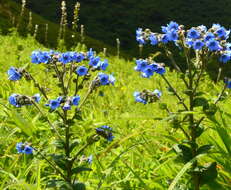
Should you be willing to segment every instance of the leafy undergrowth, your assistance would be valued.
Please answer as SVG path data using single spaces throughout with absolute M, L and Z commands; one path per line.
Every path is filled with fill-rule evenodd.
M 97 142 L 86 154 L 93 154 L 92 170 L 79 177 L 79 181 L 87 181 L 87 189 L 92 190 L 100 189 L 104 190 L 153 189 L 166 190 L 177 175 L 182 175 L 177 182 L 175 189 L 186 189 L 187 182 L 190 175 L 182 170 L 183 165 L 178 163 L 178 159 L 170 147 L 179 142 L 183 135 L 179 130 L 172 128 L 170 124 L 171 118 L 165 119 L 168 114 L 160 109 L 161 103 L 166 103 L 170 112 L 179 106 L 170 92 L 160 77 L 156 75 L 150 80 L 143 78 L 133 71 L 134 63 L 115 57 L 109 57 L 109 72 L 114 74 L 117 80 L 114 87 L 103 89 L 103 96 L 101 92 L 94 93 L 83 111 L 83 120 L 75 124 L 75 133 L 82 137 L 87 137 L 95 127 L 104 124 L 111 126 L 115 132 L 115 139 L 110 143 Z M 1 83 L 0 90 L 0 159 L 0 190 L 6 189 L 13 190 L 22 190 L 26 189 L 35 190 L 45 189 L 45 182 L 50 169 L 45 161 L 29 156 L 17 154 L 15 147 L 16 143 L 23 141 L 31 142 L 40 149 L 46 147 L 47 151 L 51 150 L 55 151 L 53 144 L 55 140 L 47 124 L 41 116 L 33 107 L 17 109 L 11 109 L 7 99 L 14 92 L 32 95 L 38 92 L 30 81 L 22 81 L 14 83 L 8 81 L 6 73 L 10 66 L 21 67 L 27 65 L 27 69 L 41 82 L 46 82 L 47 93 L 50 99 L 55 92 L 55 79 L 47 73 L 41 72 L 46 68 L 41 65 L 30 64 L 30 55 L 33 50 L 46 50 L 32 38 L 21 38 L 14 34 L 10 36 L 0 36 L 0 79 Z M 229 189 L 231 176 L 230 147 L 231 142 L 230 131 L 230 106 L 231 101 L 228 99 L 220 103 L 222 110 L 209 120 L 205 122 L 208 133 L 201 138 L 203 144 L 211 143 L 214 147 L 209 154 L 202 157 L 207 163 L 212 159 L 216 159 L 219 174 L 217 181 L 210 187 L 202 187 L 202 189 Z M 159 89 L 164 93 L 160 101 L 147 106 L 134 102 L 133 93 L 144 89 Z M 214 99 L 224 84 L 215 84 L 207 77 L 200 86 L 205 96 Z M 167 76 L 177 90 L 182 88 L 182 84 L 177 73 L 167 70 Z M 42 99 L 40 106 L 45 110 L 46 99 Z M 200 114 L 200 108 L 197 109 L 195 114 Z M 55 122 L 55 116 L 52 121 Z

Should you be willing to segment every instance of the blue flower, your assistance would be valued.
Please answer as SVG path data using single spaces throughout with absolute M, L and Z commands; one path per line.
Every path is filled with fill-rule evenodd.
M 210 51 L 217 51 L 221 49 L 221 46 L 220 46 L 218 41 L 214 39 L 210 39 L 210 40 L 206 42 L 206 45 Z
M 188 47 L 192 47 L 194 42 L 192 39 L 186 38 L 186 41 L 185 42 Z
M 86 52 L 86 56 L 89 60 L 91 57 L 94 57 L 94 53 L 91 47 L 87 53 Z
M 8 75 L 8 79 L 10 80 L 17 81 L 15 80 L 20 80 L 22 77 L 21 73 L 17 71 L 19 70 L 13 67 L 12 67 L 7 71 Z
M 54 110 L 60 106 L 60 101 L 57 99 L 53 100 L 51 100 L 50 99 L 49 104 L 47 104 L 45 105 L 50 107 L 50 109 Z
M 114 137 L 112 133 L 112 128 L 108 126 L 104 125 L 98 128 L 96 128 L 96 133 L 109 141 L 111 141 L 115 138 Z
M 98 74 L 99 80 L 101 85 L 108 85 L 110 83 L 109 78 L 110 77 L 106 74 L 100 73 Z
M 220 38 L 222 38 L 227 39 L 229 37 L 230 31 L 231 30 L 227 30 L 223 27 L 218 28 L 215 32 L 215 34 Z
M 82 61 L 82 59 L 83 61 L 85 57 L 84 56 L 82 53 L 78 53 L 76 57 L 75 56 L 75 61 L 78 63 Z
M 196 29 L 192 28 L 188 31 L 187 36 L 189 38 L 194 39 L 198 39 L 200 36 L 199 30 L 198 32 Z
M 24 149 L 23 153 L 28 154 L 32 154 L 34 149 L 31 147 L 27 145 L 24 147 Z
M 167 29 L 168 31 L 173 30 L 177 31 L 179 28 L 179 24 L 173 21 L 170 21 L 169 25 L 168 23 L 167 25 Z
M 170 21 L 169 25 L 168 23 L 167 26 L 161 26 L 162 31 L 163 33 L 167 33 L 171 31 L 178 31 L 179 30 L 179 26 L 176 22 Z
M 161 37 L 161 42 L 163 42 L 165 44 L 169 42 L 169 39 L 167 34 L 163 34 Z
M 140 93 L 141 92 L 134 92 L 133 96 L 135 97 L 135 101 L 141 103 L 146 104 L 147 102 L 145 99 L 141 98 Z
M 101 57 L 96 56 L 98 57 L 91 57 L 90 60 L 89 65 L 95 68 L 97 68 L 99 66 L 100 58 Z
M 136 36 L 141 36 L 143 32 L 142 29 L 143 28 L 138 28 L 136 31 Z
M 153 34 L 152 33 L 149 37 L 150 42 L 151 40 L 151 45 L 155 45 L 158 44 L 158 40 L 156 36 Z
M 66 102 L 62 108 L 64 109 L 62 110 L 70 110 L 71 108 L 71 106 L 69 102 Z
M 114 84 L 116 80 L 114 76 L 113 75 L 109 75 L 109 83 L 113 85 L 114 85 Z
M 65 52 L 67 53 L 62 53 L 59 58 L 58 61 L 64 64 L 70 63 L 72 60 L 71 53 L 69 52 Z
M 21 105 L 19 105 L 17 97 L 18 99 L 19 95 L 17 94 L 12 94 L 9 98 L 9 103 L 12 105 L 16 107 L 21 107 Z
M 50 52 L 40 52 L 39 57 L 39 61 L 40 63 L 44 63 L 47 64 L 51 59 Z
M 32 97 L 37 104 L 41 99 L 41 98 L 40 94 L 36 94 L 33 96 Z
M 142 71 L 147 67 L 148 63 L 146 60 L 138 59 L 140 60 L 136 60 L 136 64 L 137 64 L 135 68 L 136 71 Z
M 153 92 L 159 99 L 162 95 L 162 92 L 157 89 L 156 88 Z
M 207 41 L 208 41 L 215 38 L 215 35 L 213 33 L 209 32 L 205 35 L 204 40 Z
M 60 103 L 63 101 L 63 96 L 59 96 L 56 100 Z
M 194 41 L 193 45 L 193 49 L 197 50 L 201 50 L 203 48 L 204 44 L 201 40 L 197 40 L 195 41 Z
M 106 70 L 106 68 L 107 68 L 109 64 L 108 65 L 108 60 L 106 58 L 104 61 L 100 61 L 99 63 L 100 67 L 102 70 Z
M 31 57 L 31 62 L 36 64 L 40 64 L 41 62 L 40 58 L 41 54 L 41 51 L 33 51 Z
M 159 65 L 155 63 L 153 63 L 149 65 L 152 69 L 154 71 L 156 71 L 157 70 Z
M 76 70 L 77 75 L 82 76 L 86 75 L 88 73 L 88 69 L 84 66 L 79 66 Z
M 28 145 L 26 145 L 21 142 L 16 144 L 16 149 L 18 153 L 32 154 L 34 149 L 30 146 Z
M 136 31 L 136 39 L 139 44 L 145 44 L 145 41 L 143 37 L 143 33 L 142 28 L 138 28 Z
M 169 41 L 174 41 L 178 40 L 178 35 L 177 31 L 173 30 L 167 32 L 167 37 Z
M 224 53 L 220 56 L 219 61 L 223 63 L 227 63 L 231 58 L 231 52 L 228 52 Z
M 141 72 L 143 72 L 142 75 L 143 77 L 148 78 L 151 76 L 153 76 L 154 72 L 153 67 L 149 65 Z
M 157 73 L 161 75 L 163 75 L 166 71 L 164 67 L 159 65 L 155 71 Z
M 79 105 L 80 97 L 81 96 L 75 96 L 73 97 L 72 98 L 72 104 L 76 106 Z
M 23 144 L 24 143 L 20 142 L 16 144 L 16 149 L 18 153 L 23 153 L 24 149 L 23 150 L 24 146 L 23 148 Z

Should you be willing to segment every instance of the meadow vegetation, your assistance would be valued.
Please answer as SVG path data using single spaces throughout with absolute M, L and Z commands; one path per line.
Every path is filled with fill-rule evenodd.
M 78 186 L 67 187 L 64 182 L 56 186 L 49 181 L 61 178 L 59 173 L 42 157 L 37 152 L 41 152 L 51 161 L 56 163 L 51 154 L 58 152 L 57 137 L 48 124 L 46 116 L 48 116 L 53 125 L 59 126 L 57 113 L 49 113 L 46 106 L 47 100 L 41 95 L 40 105 L 42 112 L 38 112 L 35 106 L 23 106 L 17 109 L 9 103 L 8 99 L 11 94 L 16 93 L 31 96 L 40 92 L 31 80 L 10 81 L 7 72 L 12 66 L 16 68 L 25 68 L 31 75 L 35 77 L 39 84 L 43 84 L 49 99 L 56 98 L 60 91 L 57 79 L 45 64 L 37 64 L 31 63 L 31 55 L 34 50 L 50 51 L 49 47 L 40 43 L 32 36 L 27 33 L 23 37 L 15 28 L 8 31 L 4 29 L 7 19 L 1 19 L 0 52 L 0 78 L 1 82 L 0 91 L 0 182 L 0 190 L 32 190 L 55 189 L 94 190 L 98 189 L 107 190 L 137 190 L 141 189 L 148 190 L 187 190 L 192 189 L 191 182 L 192 159 L 183 163 L 174 148 L 178 144 L 185 143 L 184 131 L 180 129 L 176 120 L 185 116 L 194 115 L 199 118 L 203 116 L 202 107 L 205 103 L 204 99 L 214 103 L 225 85 L 223 80 L 213 81 L 209 74 L 205 72 L 198 87 L 201 98 L 197 103 L 197 108 L 191 112 L 182 111 L 182 104 L 177 99 L 173 90 L 166 84 L 161 75 L 155 74 L 150 78 L 141 77 L 134 69 L 137 57 L 129 60 L 113 55 L 107 56 L 101 51 L 97 51 L 97 55 L 108 60 L 109 65 L 106 73 L 112 73 L 116 80 L 114 86 L 102 86 L 92 93 L 81 110 L 81 114 L 72 125 L 72 132 L 78 141 L 78 145 L 74 152 L 78 152 L 88 139 L 90 135 L 95 133 L 95 128 L 106 125 L 113 129 L 114 140 L 110 141 L 102 138 L 93 144 L 81 154 L 80 160 L 92 155 L 92 161 L 86 164 L 86 168 L 91 168 L 78 173 L 77 178 Z M 222 95 L 217 103 L 216 109 L 209 111 L 202 124 L 205 131 L 196 142 L 201 145 L 209 145 L 197 159 L 203 166 L 215 161 L 216 167 L 208 171 L 204 178 L 205 184 L 201 185 L 200 190 L 210 189 L 215 190 L 229 190 L 231 185 L 231 150 L 230 146 L 231 142 L 230 127 L 231 118 L 230 107 L 230 89 L 227 89 Z M 175 69 L 165 67 L 165 76 L 180 96 L 187 97 L 187 93 L 181 90 L 186 88 L 182 78 L 182 74 Z M 140 92 L 146 89 L 153 91 L 158 88 L 163 94 L 154 102 L 148 105 L 137 102 L 132 94 L 136 91 Z M 56 47 L 57 51 L 63 52 L 67 50 L 87 53 L 92 44 L 77 43 L 71 47 L 62 44 Z M 18 142 L 28 142 L 30 146 L 35 147 L 33 154 L 18 153 L 15 147 Z M 105 46 L 100 43 L 96 45 L 98 50 L 102 50 Z M 79 94 L 82 98 L 88 89 L 84 89 Z M 158 53 L 150 55 L 158 61 Z M 58 31 L 59 27 L 54 24 L 54 30 Z M 167 66 L 170 60 L 165 59 Z M 189 105 L 188 100 L 184 102 Z M 62 132 L 63 128 L 58 128 Z

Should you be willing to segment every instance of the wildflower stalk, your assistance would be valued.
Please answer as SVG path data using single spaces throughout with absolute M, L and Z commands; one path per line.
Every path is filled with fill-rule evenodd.
M 187 59 L 189 75 L 188 74 L 189 82 L 189 89 L 188 87 L 189 93 L 189 109 L 192 113 L 194 110 L 194 106 L 193 102 L 194 100 L 193 83 L 194 82 L 192 72 L 192 66 L 189 60 L 188 54 L 186 54 L 186 59 Z M 192 145 L 191 143 L 192 155 L 194 157 L 196 157 L 197 153 L 196 130 L 196 125 L 194 125 L 194 116 L 191 112 L 191 114 L 189 114 L 189 128 L 191 131 L 191 137 Z M 193 173 L 193 176 L 194 190 L 199 190 L 200 188 L 199 176 L 197 173 Z M 194 170 L 197 166 L 197 162 L 196 160 L 193 164 L 193 168 Z M 196 89 L 195 92 L 196 94 Z

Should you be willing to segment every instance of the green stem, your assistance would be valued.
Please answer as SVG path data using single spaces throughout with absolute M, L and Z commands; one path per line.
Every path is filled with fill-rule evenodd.
M 74 96 L 76 96 L 78 91 L 78 83 L 79 75 L 77 75 L 75 83 L 75 91 Z
M 63 171 L 60 171 L 60 170 L 56 165 L 46 158 L 46 156 L 44 156 L 41 152 L 36 149 L 37 148 L 32 147 L 33 149 L 37 151 L 37 152 L 50 166 L 55 170 L 65 179 L 66 179 L 65 175 L 61 172 Z
M 180 102 L 184 107 L 186 111 L 190 110 L 188 108 L 181 97 L 180 97 L 176 91 L 172 86 L 169 81 L 168 81 L 164 75 L 161 75 L 164 80 L 171 89 L 172 91 L 173 89 L 174 94 L 178 99 Z
M 186 60 L 188 65 L 189 75 L 188 74 L 189 82 L 189 87 L 188 89 L 190 93 L 189 96 L 189 110 L 193 112 L 194 108 L 193 102 L 194 100 L 194 94 L 196 94 L 196 88 L 193 88 L 193 77 L 194 79 L 192 72 L 192 66 L 190 62 L 188 51 L 185 48 L 185 52 Z M 196 138 L 196 127 L 194 124 L 194 116 L 193 114 L 189 114 L 189 128 L 191 131 L 191 136 L 192 146 L 191 144 L 192 154 L 193 158 L 196 157 L 197 151 L 196 143 L 197 145 Z M 194 190 L 199 190 L 200 188 L 199 175 L 195 173 L 192 174 L 192 175 L 194 187 Z M 197 162 L 196 160 L 193 164 L 193 168 L 194 170 L 197 166 Z M 199 81 L 198 82 L 199 84 Z

